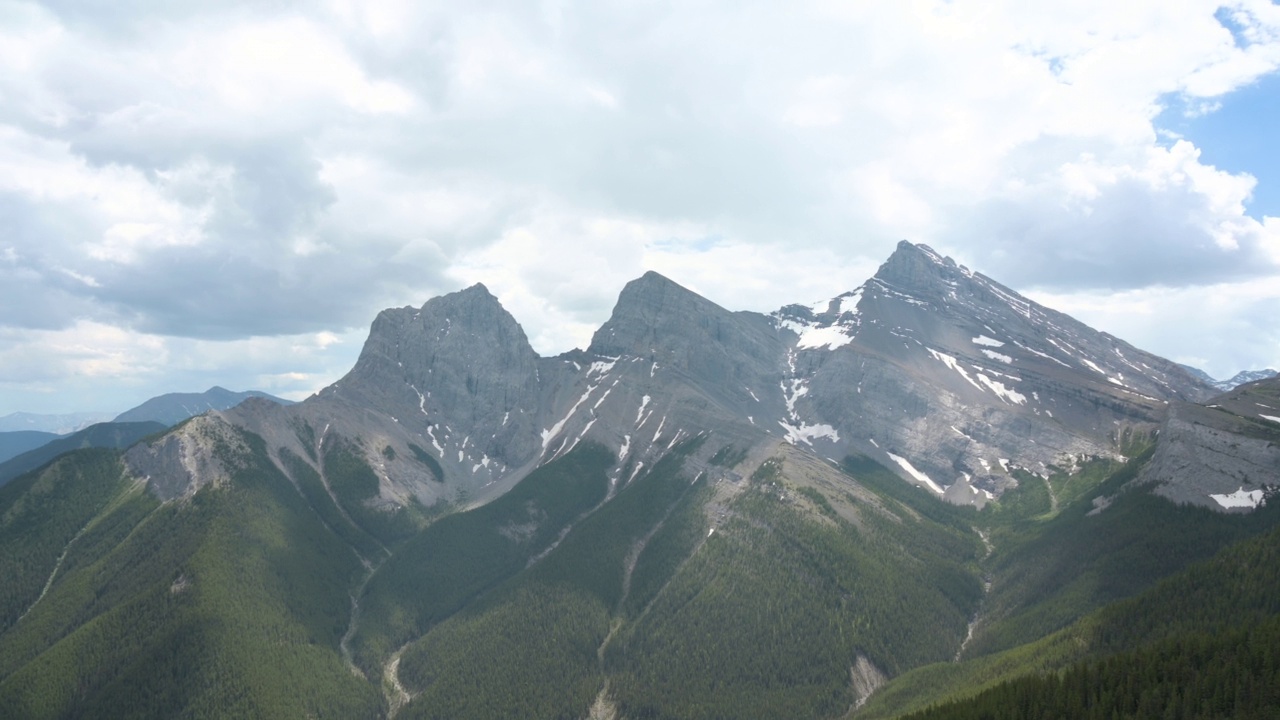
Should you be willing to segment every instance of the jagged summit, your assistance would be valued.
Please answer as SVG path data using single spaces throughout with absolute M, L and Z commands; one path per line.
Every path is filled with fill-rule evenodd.
M 391 362 L 402 368 L 409 364 L 420 370 L 424 360 L 431 361 L 445 354 L 459 354 L 471 359 L 484 355 L 508 356 L 519 363 L 529 363 L 536 357 L 521 326 L 483 284 L 478 283 L 465 289 L 431 299 L 418 308 L 408 307 L 385 310 L 374 321 L 359 360 L 352 374 L 358 374 L 366 367 Z
M 537 466 L 570 452 L 580 442 L 599 442 L 619 456 L 616 482 L 625 482 L 624 468 L 652 465 L 682 437 L 709 434 L 742 448 L 784 442 L 828 460 L 863 454 L 901 472 L 902 477 L 954 502 L 981 504 L 1012 486 L 1016 466 L 1039 472 L 1081 456 L 1115 454 L 1117 427 L 1158 428 L 1170 400 L 1197 400 L 1211 391 L 1179 368 L 1036 303 L 924 245 L 903 241 L 874 276 L 855 289 L 811 305 L 789 305 L 774 313 L 732 312 L 653 270 L 627 283 L 587 350 L 539 358 L 516 321 L 483 284 L 377 316 L 356 367 L 317 399 L 332 406 L 310 412 L 314 428 L 329 427 L 368 443 L 367 457 L 385 467 L 388 493 L 415 493 L 424 504 L 452 490 L 497 493 Z M 418 451 L 435 457 L 447 482 L 396 491 L 394 478 Z M 392 446 L 395 459 L 382 458 L 383 448 Z
M 981 306 L 1013 311 L 1012 320 L 1018 316 L 1030 320 L 1034 311 L 1057 314 L 1040 306 L 1011 289 L 942 255 L 927 245 L 901 241 L 893 253 L 867 283 L 868 287 L 879 287 L 883 293 L 900 294 L 934 305 L 935 310 L 949 312 L 958 304 L 968 303 L 971 310 Z
M 766 353 L 765 346 L 773 342 L 771 329 L 763 317 L 752 313 L 733 313 L 655 272 L 650 271 L 624 286 L 610 319 L 594 334 L 588 352 L 605 357 L 638 357 L 689 372 L 736 374 L 733 366 Z
M 463 289 L 427 301 L 419 310 L 427 310 L 427 305 L 439 300 L 442 307 L 461 308 L 472 306 L 494 306 L 501 307 L 501 303 L 485 284 L 478 282 Z
M 641 355 L 654 348 L 659 324 L 674 330 L 673 324 L 705 317 L 718 317 L 731 314 L 723 308 L 654 271 L 648 271 L 638 278 L 627 283 L 622 290 L 610 318 L 594 335 L 589 350 L 600 355 L 616 356 L 626 354 Z
M 902 241 L 873 277 L 856 289 L 812 305 L 788 305 L 772 315 L 730 311 L 657 272 L 648 271 L 622 288 L 610 319 L 596 332 L 587 350 L 539 359 L 514 319 L 482 284 L 413 307 L 390 310 L 379 315 L 357 367 L 336 387 L 359 405 L 383 408 L 397 425 L 422 429 L 452 478 L 483 466 L 485 480 L 556 457 L 583 440 L 594 439 L 637 461 L 653 462 L 673 432 L 773 436 L 833 459 L 852 453 L 870 455 L 951 501 L 981 503 L 1012 485 L 1010 467 L 1019 466 L 1040 472 L 1063 458 L 1111 453 L 1117 424 L 1157 425 L 1169 399 L 1199 399 L 1208 389 L 1174 366 L 1036 303 L 924 245 Z
M 880 267 L 874 277 L 891 285 L 912 288 L 917 288 L 931 284 L 949 274 L 947 270 L 958 271 L 958 267 L 952 258 L 941 256 L 926 244 L 913 244 L 905 240 L 899 242 L 895 250 Z
M 532 418 L 539 404 L 539 359 L 518 322 L 481 283 L 462 290 L 429 300 L 419 308 L 405 307 L 382 311 L 375 320 L 356 365 L 346 376 L 320 394 L 321 398 L 344 406 L 376 409 L 396 425 L 421 437 L 420 447 L 430 448 L 442 463 L 447 459 L 469 469 L 477 466 L 493 473 L 527 457 L 537 438 Z

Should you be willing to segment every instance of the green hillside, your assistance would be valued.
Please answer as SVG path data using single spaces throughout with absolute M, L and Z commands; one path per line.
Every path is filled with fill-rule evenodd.
M 393 651 L 453 614 L 482 593 L 524 568 L 534 556 L 548 548 L 574 520 L 604 500 L 608 487 L 606 472 L 614 461 L 611 453 L 597 445 L 585 445 L 535 471 L 497 500 L 477 509 L 444 517 L 405 543 L 373 574 L 362 599 L 362 619 L 353 643 L 356 663 L 374 678 Z
M 1040 672 L 1005 680 L 966 700 L 952 701 L 908 716 L 916 720 L 940 718 L 1030 718 L 1034 717 L 1123 718 L 1271 718 L 1280 706 L 1280 544 L 1280 528 L 1229 547 L 1211 560 L 1199 563 L 1171 577 L 1135 598 L 1109 606 L 1037 645 L 1042 657 L 1053 655 L 1073 661 L 1043 664 Z M 1035 654 L 1032 647 L 1009 653 Z
M 400 677 L 412 698 L 400 718 L 578 717 L 595 701 L 628 717 L 817 717 L 838 715 L 855 703 L 849 668 L 860 654 L 890 672 L 953 655 L 982 591 L 973 568 L 980 542 L 971 530 L 950 527 L 915 513 L 910 506 L 885 495 L 862 507 L 862 530 L 840 517 L 822 491 L 793 484 L 782 462 L 770 461 L 730 492 L 680 462 L 697 447 L 689 444 L 637 478 L 597 512 L 579 522 L 548 556 L 408 646 L 399 665 Z M 893 476 L 877 466 L 867 469 L 873 483 Z M 714 526 L 707 509 L 720 506 Z
M 1229 618 L 1240 617 L 1254 623 L 1265 623 L 1280 607 L 1262 596 L 1280 597 L 1280 583 L 1274 566 L 1280 509 L 1268 506 L 1248 515 L 1227 515 L 1196 507 L 1177 506 L 1129 483 L 1147 457 L 1145 453 L 1118 469 L 1053 517 L 1000 518 L 1001 512 L 983 513 L 995 519 L 989 527 L 996 548 L 985 563 L 993 583 L 973 638 L 963 653 L 963 661 L 924 666 L 904 674 L 880 690 L 857 716 L 870 718 L 893 717 L 953 698 L 966 697 L 1023 675 L 1058 672 L 1151 642 L 1230 632 Z M 1104 511 L 1091 514 L 1096 496 L 1111 499 Z
M 676 446 L 663 460 L 615 488 L 610 475 L 631 476 L 605 447 L 587 443 L 535 471 L 495 501 L 475 509 L 376 506 L 379 480 L 356 441 L 332 437 L 312 456 L 269 452 L 258 436 L 235 430 L 213 452 L 228 475 L 185 498 L 160 504 L 126 471 L 118 450 L 76 450 L 0 489 L 0 718 L 294 717 L 341 718 L 677 718 L 890 717 L 927 710 L 925 717 L 986 717 L 1010 707 L 1111 708 L 1130 718 L 1156 708 L 1175 717 L 1259 716 L 1274 706 L 1274 652 L 1280 586 L 1280 510 L 1271 506 L 1241 517 L 1174 505 L 1131 483 L 1148 454 L 1137 452 L 1129 463 L 1093 461 L 1043 477 L 1021 474 L 1021 486 L 982 511 L 943 504 L 866 457 L 849 457 L 839 468 L 782 446 L 762 464 L 705 434 Z
M 382 701 L 375 689 L 352 675 L 339 657 L 338 644 L 348 619 L 347 589 L 361 569 L 355 554 L 327 530 L 287 480 L 265 463 L 260 440 L 246 435 L 249 455 L 226 458 L 239 472 L 219 487 L 207 487 L 186 503 L 159 504 L 124 473 L 117 452 L 84 450 L 67 456 L 39 474 L 14 481 L 0 499 L 0 576 L 22 578 L 4 592 L 6 626 L 0 636 L 0 716 L 17 718 L 232 717 L 375 717 Z

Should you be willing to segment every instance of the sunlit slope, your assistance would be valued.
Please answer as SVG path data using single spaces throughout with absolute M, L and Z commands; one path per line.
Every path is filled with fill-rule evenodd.
M 1138 647 L 1161 637 L 1158 626 L 1178 627 L 1184 620 L 1186 633 L 1219 633 L 1231 623 L 1209 618 L 1233 602 L 1213 600 L 1220 592 L 1229 599 L 1231 586 L 1270 587 L 1273 583 L 1263 561 L 1224 564 L 1214 556 L 1229 557 L 1234 544 L 1260 551 L 1276 541 L 1271 531 L 1280 521 L 1280 509 L 1267 506 L 1247 515 L 1227 515 L 1196 506 L 1175 505 L 1134 481 L 1151 456 L 1150 450 L 1119 467 L 1099 462 L 1071 476 L 1056 475 L 1043 482 L 1030 481 L 1001 499 L 1002 507 L 980 514 L 995 549 L 983 564 L 991 585 L 961 661 L 926 666 L 896 678 L 873 697 L 859 717 L 890 717 L 949 698 L 963 697 L 1012 678 L 1034 672 L 1062 669 L 1080 661 Z M 1050 488 L 1062 492 L 1068 482 L 1086 483 L 1089 475 L 1103 479 L 1055 511 L 1051 507 Z M 1256 622 L 1259 615 L 1241 611 Z M 1235 576 L 1211 578 L 1213 573 Z
M 211 717 L 373 717 L 382 703 L 376 689 L 352 675 L 337 649 L 348 620 L 348 588 L 361 569 L 357 556 L 327 528 L 285 477 L 271 469 L 261 444 L 246 436 L 243 450 L 224 458 L 236 470 L 228 482 L 206 488 L 186 502 L 159 503 L 128 475 L 114 451 L 82 451 L 67 456 L 39 474 L 14 481 L 0 498 L 0 576 L 22 578 L 4 592 L 5 625 L 0 637 L 0 716 L 30 718 Z
M 948 698 L 958 698 L 931 711 L 918 711 L 912 718 L 1022 718 L 1033 708 L 1037 717 L 1201 717 L 1270 718 L 1280 706 L 1280 657 L 1274 652 L 1280 639 L 1280 530 L 1274 529 L 1227 547 L 1211 559 L 1192 565 L 1131 599 L 1115 603 L 1038 642 L 959 664 L 947 671 L 929 666 L 902 679 L 911 683 L 892 683 L 867 709 L 918 708 Z M 941 689 L 930 693 L 900 692 L 904 684 Z
M 411 698 L 399 717 L 579 717 L 592 705 L 631 717 L 818 717 L 841 715 L 861 694 L 850 675 L 856 664 L 875 677 L 955 655 L 982 591 L 974 568 L 982 545 L 970 527 L 921 515 L 912 505 L 880 491 L 881 484 L 919 494 L 919 504 L 946 514 L 974 511 L 941 505 L 872 463 L 862 467 L 866 485 L 828 465 L 815 473 L 812 460 L 783 445 L 745 478 L 707 460 L 718 455 L 691 442 L 620 491 L 609 503 L 578 523 L 546 557 L 408 646 L 399 662 L 399 678 Z

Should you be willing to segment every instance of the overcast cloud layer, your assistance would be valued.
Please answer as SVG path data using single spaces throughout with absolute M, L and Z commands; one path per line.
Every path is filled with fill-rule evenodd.
M 1208 166 L 1194 143 L 1155 124 L 1164 107 L 1213 114 L 1231 93 L 1280 68 L 1280 6 L 1266 0 L 1220 3 L 1179 0 L 1019 2 L 727 3 L 495 2 L 157 3 L 0 2 L 0 411 L 121 410 L 161 392 L 201 390 L 215 383 L 300 398 L 337 378 L 353 361 L 371 319 L 383 307 L 413 304 L 481 280 L 513 311 L 543 355 L 585 345 L 627 281 L 652 268 L 732 309 L 763 310 L 834 295 L 861 284 L 902 238 L 928 244 L 985 274 L 1150 350 L 1223 376 L 1280 362 L 1280 220 L 1249 207 L 1256 178 Z

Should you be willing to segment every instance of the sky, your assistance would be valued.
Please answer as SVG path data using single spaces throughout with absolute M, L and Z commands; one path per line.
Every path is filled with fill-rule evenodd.
M 731 309 L 763 311 L 834 296 L 864 283 L 902 239 L 923 243 L 1021 292 L 1153 352 L 1227 378 L 1238 370 L 1280 366 L 1280 7 L 1272 1 L 1125 0 L 795 2 L 399 2 L 0 2 L 0 412 L 122 411 L 158 394 L 224 387 L 303 399 L 351 368 L 375 314 L 483 282 L 524 327 L 537 352 L 550 356 L 588 343 L 627 281 L 653 269 Z

